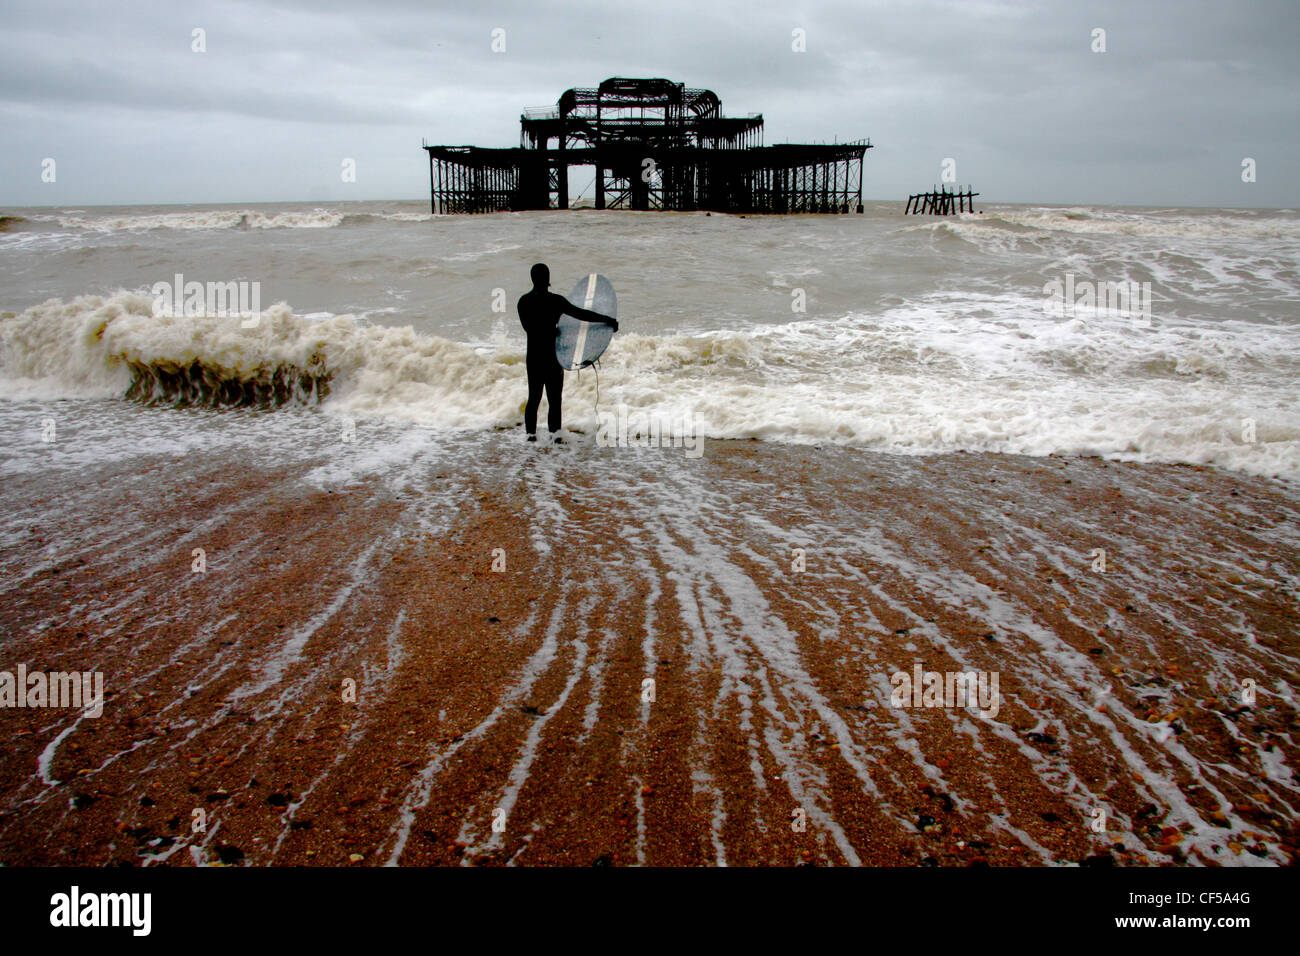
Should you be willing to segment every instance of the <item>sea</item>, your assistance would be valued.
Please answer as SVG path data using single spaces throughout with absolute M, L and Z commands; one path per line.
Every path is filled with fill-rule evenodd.
M 619 414 L 659 436 L 690 432 L 702 440 L 751 439 L 811 446 L 834 444 L 909 456 L 963 451 L 1193 464 L 1291 480 L 1300 475 L 1300 214 L 1293 210 L 997 205 L 947 218 L 904 215 L 902 202 L 867 202 L 863 214 L 763 216 L 581 209 L 464 216 L 431 214 L 425 201 L 6 209 L 0 231 L 0 475 L 143 451 L 175 452 L 252 441 L 267 455 L 293 442 L 267 416 L 426 440 L 522 431 L 525 339 L 514 307 L 537 261 L 550 266 L 554 291 L 565 294 L 591 271 L 607 275 L 618 294 L 620 330 L 597 366 L 565 375 L 564 414 L 571 441 L 590 442 Z M 60 436 L 93 433 L 101 440 L 56 446 Z
M 1294 841 L 1294 621 L 1300 463 L 1300 218 L 1295 211 L 994 205 L 949 219 L 905 215 L 898 201 L 846 215 L 754 216 L 585 209 L 440 217 L 417 202 L 5 209 L 0 235 L 0 667 L 104 674 L 103 717 L 21 710 L 0 762 L 0 860 L 36 864 L 561 862 L 699 863 L 1036 863 L 1186 860 L 1256 866 L 1283 864 Z M 596 271 L 614 284 L 620 328 L 598 366 L 565 374 L 565 445 L 524 443 L 525 341 L 514 307 L 539 261 L 563 294 Z M 1002 719 L 893 706 L 891 680 L 919 668 L 1001 675 Z M 207 793 L 208 830 L 189 829 L 196 793 Z M 1090 840 L 1098 803 L 1113 807 L 1111 830 Z M 807 843 L 791 826 L 790 806 L 808 807 Z

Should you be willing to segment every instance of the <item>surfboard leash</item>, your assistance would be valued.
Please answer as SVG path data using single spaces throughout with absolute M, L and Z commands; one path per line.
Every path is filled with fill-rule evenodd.
M 595 396 L 593 409 L 598 421 L 599 417 L 599 358 L 592 361 L 589 365 L 585 365 L 578 369 L 580 375 L 582 368 L 590 367 L 593 368 L 596 380 L 595 389 Z

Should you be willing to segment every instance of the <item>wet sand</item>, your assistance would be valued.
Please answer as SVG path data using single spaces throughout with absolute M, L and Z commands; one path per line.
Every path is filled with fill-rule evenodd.
M 710 442 L 698 461 L 675 449 L 525 448 L 508 432 L 401 470 L 334 483 L 305 480 L 313 463 L 244 462 L 217 453 L 105 464 L 58 476 L 12 475 L 0 481 L 6 545 L 0 562 L 2 669 L 103 671 L 108 699 L 98 720 L 55 709 L 0 709 L 0 861 L 5 864 L 660 865 L 734 864 L 1013 865 L 1060 863 L 1276 865 L 1291 862 L 1300 843 L 1296 687 L 1300 650 L 1300 497 L 1292 485 L 1205 469 L 1076 459 L 975 455 L 907 457 L 749 442 Z M 926 671 L 981 671 L 1000 678 L 996 717 L 960 707 L 892 707 L 890 676 L 920 663 Z M 193 571 L 194 548 L 204 549 L 206 572 Z

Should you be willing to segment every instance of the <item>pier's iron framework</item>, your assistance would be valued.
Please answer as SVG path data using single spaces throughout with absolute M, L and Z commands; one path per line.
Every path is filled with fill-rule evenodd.
M 973 198 L 981 194 L 973 192 L 969 186 L 964 192 L 960 190 L 950 191 L 945 187 L 935 189 L 930 192 L 910 195 L 905 208 L 905 214 L 950 215 L 961 212 L 974 212 Z
M 465 146 L 425 146 L 430 164 L 431 205 L 434 213 L 475 213 L 496 211 L 568 208 L 570 167 L 594 167 L 595 209 L 620 208 L 639 210 L 710 210 L 739 213 L 862 213 L 862 161 L 871 142 L 763 145 L 763 116 L 724 117 L 716 93 L 663 79 L 610 78 L 594 89 L 568 89 L 553 108 L 526 110 L 521 117 L 520 147 L 499 149 Z

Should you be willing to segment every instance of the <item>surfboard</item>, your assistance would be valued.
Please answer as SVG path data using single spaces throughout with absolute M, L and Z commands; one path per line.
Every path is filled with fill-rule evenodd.
M 575 370 L 591 365 L 599 358 L 612 339 L 613 331 L 608 325 L 583 321 L 568 315 L 561 315 L 558 324 L 555 350 L 557 361 L 565 370 Z M 579 280 L 567 297 L 568 301 L 578 307 L 615 318 L 617 317 L 617 301 L 612 285 L 605 276 L 593 273 Z

